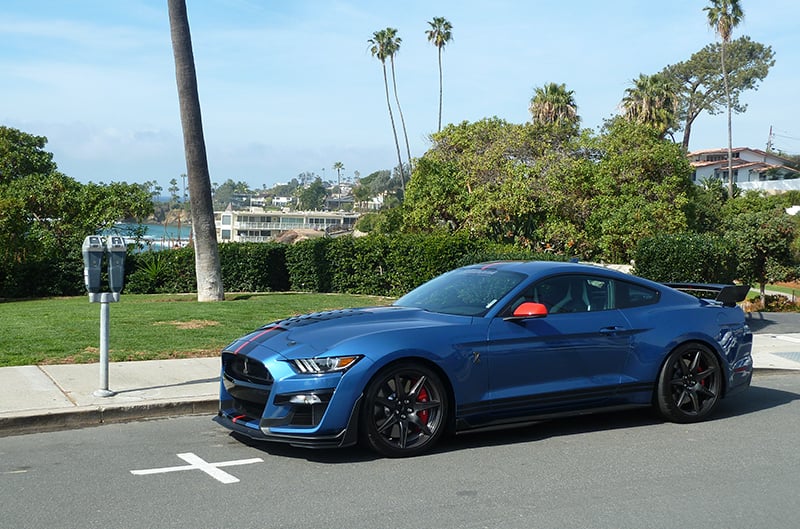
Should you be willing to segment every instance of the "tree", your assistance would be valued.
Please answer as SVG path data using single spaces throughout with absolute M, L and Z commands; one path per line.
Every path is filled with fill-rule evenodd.
M 399 167 L 401 167 L 401 186 L 405 189 L 405 179 L 402 173 L 402 168 L 403 164 L 401 156 L 399 143 L 389 95 L 388 78 L 386 68 L 386 61 L 388 54 L 386 47 L 387 39 L 386 30 L 380 30 L 373 33 L 373 38 L 367 40 L 371 45 L 370 50 L 371 54 L 381 62 L 383 72 L 386 100 L 390 118 L 393 135 L 395 143 Z
M 443 17 L 434 17 L 429 23 L 430 29 L 426 31 L 428 41 L 437 47 L 438 55 L 439 85 L 439 101 L 438 124 L 437 132 L 441 131 L 442 111 L 443 86 L 442 63 L 442 52 L 446 44 L 452 40 L 452 26 L 450 22 Z
M 663 139 L 674 127 L 677 119 L 678 99 L 675 87 L 669 78 L 662 74 L 646 75 L 641 73 L 639 78 L 633 80 L 633 87 L 626 89 L 622 102 L 622 106 L 625 118 L 631 121 L 653 127 Z
M 345 169 L 343 163 L 339 161 L 340 162 L 335 162 L 332 168 L 332 169 L 336 170 L 337 174 L 337 184 L 339 187 L 339 193 L 341 193 L 341 171 Z
M 672 79 L 678 89 L 679 101 L 678 117 L 683 134 L 682 144 L 684 149 L 688 151 L 692 126 L 697 117 L 704 111 L 714 116 L 727 109 L 727 96 L 720 62 L 721 44 L 712 43 L 693 54 L 689 60 L 665 67 L 661 73 Z M 741 113 L 746 110 L 746 104 L 741 103 L 739 99 L 742 90 L 757 89 L 758 83 L 764 79 L 775 62 L 771 47 L 753 41 L 746 35 L 726 44 L 726 67 L 732 112 Z
M 728 191 L 731 198 L 734 193 L 734 181 L 732 167 L 732 106 L 728 76 L 725 63 L 725 48 L 730 41 L 733 29 L 740 23 L 744 15 L 738 0 L 711 0 L 711 5 L 704 8 L 707 13 L 708 24 L 721 39 L 720 56 L 720 61 L 726 97 L 727 113 L 728 143 L 727 163 L 728 171 Z
M 402 40 L 397 34 L 397 29 L 393 28 L 387 27 L 384 34 L 384 49 L 390 61 L 390 65 L 392 77 L 393 92 L 395 97 L 395 100 L 400 118 L 407 151 L 407 156 L 409 167 L 409 173 L 413 169 L 409 143 L 403 113 L 400 104 L 396 82 L 396 76 L 394 58 L 399 51 Z
M 174 55 L 177 85 L 188 177 L 194 239 L 198 301 L 223 301 L 224 297 L 211 190 L 211 185 L 204 139 L 194 60 L 188 19 L 185 0 L 168 0 L 168 7 L 172 42 Z
M 53 161 L 53 155 L 43 150 L 47 142 L 47 138 L 42 136 L 35 136 L 10 127 L 0 126 L 0 185 L 34 174 L 47 174 L 56 170 L 56 165 Z
M 359 209 L 364 209 L 364 205 L 372 196 L 368 187 L 364 185 L 360 184 L 353 189 L 353 198 Z
M 582 188 L 576 181 L 586 175 L 580 167 L 584 162 L 580 157 L 571 158 L 572 149 L 563 144 L 550 151 L 551 140 L 538 126 L 512 124 L 498 118 L 491 118 L 472 123 L 464 122 L 457 125 L 448 125 L 439 133 L 433 135 L 434 146 L 419 159 L 404 202 L 404 227 L 411 231 L 448 230 L 486 238 L 496 242 L 511 242 L 528 247 L 545 248 L 552 242 L 564 246 L 571 243 L 564 235 L 572 231 L 572 220 L 580 216 L 577 212 L 585 201 L 585 195 L 569 194 L 566 190 Z M 559 223 L 555 218 L 562 214 L 570 219 Z M 555 222 L 547 224 L 551 215 Z
M 82 184 L 58 171 L 52 154 L 44 150 L 47 139 L 7 127 L 0 127 L 0 297 L 32 297 L 48 295 L 75 295 L 83 291 L 79 248 L 85 236 L 99 233 L 117 221 L 125 219 L 142 220 L 154 211 L 150 184 L 128 184 L 121 182 L 109 184 Z
M 170 193 L 170 203 L 172 207 L 177 207 L 179 200 L 179 191 L 180 191 L 177 180 L 176 178 L 172 178 L 169 182 L 168 192 Z
M 739 262 L 738 272 L 741 279 L 748 284 L 759 283 L 762 303 L 765 299 L 765 288 L 767 283 L 793 279 L 792 262 L 792 244 L 796 236 L 796 224 L 790 215 L 786 214 L 781 208 L 771 210 L 743 212 L 729 219 L 727 225 L 726 235 L 736 248 Z
M 298 208 L 306 211 L 322 209 L 326 196 L 326 190 L 321 178 L 316 178 L 316 180 L 304 188 L 299 191 L 298 200 Z
M 618 117 L 607 122 L 595 148 L 600 156 L 595 168 L 592 183 L 594 197 L 586 228 L 588 237 L 596 244 L 600 256 L 611 262 L 628 262 L 640 239 L 662 233 L 680 233 L 688 229 L 688 201 L 693 185 L 690 180 L 691 167 L 681 147 L 670 141 L 663 140 L 654 129 Z
M 529 109 L 534 123 L 572 127 L 577 126 L 579 119 L 573 91 L 567 90 L 565 84 L 548 83 L 542 87 L 535 88 L 534 95 L 531 100 Z

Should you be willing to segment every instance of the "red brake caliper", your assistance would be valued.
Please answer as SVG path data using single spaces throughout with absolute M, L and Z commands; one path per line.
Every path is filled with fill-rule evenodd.
M 428 402 L 428 394 L 426 388 L 422 387 L 418 393 L 417 402 Z M 429 417 L 429 410 L 425 409 L 427 410 L 422 410 L 418 412 L 418 416 L 420 420 L 423 424 L 427 424 Z

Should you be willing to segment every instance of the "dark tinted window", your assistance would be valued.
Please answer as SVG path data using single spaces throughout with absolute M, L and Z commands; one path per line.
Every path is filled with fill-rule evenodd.
M 659 298 L 659 292 L 654 290 L 631 283 L 620 281 L 616 281 L 615 296 L 615 302 L 616 308 L 622 309 L 643 306 L 653 304 L 657 302 Z

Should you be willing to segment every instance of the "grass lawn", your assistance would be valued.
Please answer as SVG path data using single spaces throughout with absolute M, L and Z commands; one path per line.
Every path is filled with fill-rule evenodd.
M 227 294 L 225 303 L 198 303 L 195 295 L 122 295 L 119 303 L 109 303 L 109 356 L 111 361 L 162 359 L 217 355 L 226 344 L 266 323 L 298 314 L 339 308 L 390 304 L 394 300 L 387 298 L 338 294 L 279 293 L 260 293 L 256 294 Z M 100 303 L 89 303 L 88 296 L 0 302 L 0 366 L 94 362 L 99 360 Z

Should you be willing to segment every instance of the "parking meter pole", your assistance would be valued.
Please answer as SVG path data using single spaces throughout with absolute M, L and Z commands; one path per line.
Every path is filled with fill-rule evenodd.
M 100 293 L 99 297 L 101 311 L 100 326 L 100 388 L 93 393 L 94 396 L 101 397 L 109 397 L 117 394 L 109 389 L 109 358 L 108 354 L 109 350 L 108 346 L 109 340 L 109 326 L 110 314 L 109 303 L 115 301 L 113 293 Z
M 109 348 L 109 303 L 119 301 L 120 294 L 123 289 L 126 249 L 124 238 L 116 235 L 109 236 L 104 240 L 100 235 L 90 235 L 85 238 L 82 247 L 85 285 L 89 294 L 90 303 L 101 303 L 100 340 L 100 388 L 92 394 L 98 397 L 109 397 L 117 394 L 109 389 L 109 360 L 108 356 Z M 110 292 L 102 292 L 102 264 L 104 256 L 107 256 L 108 266 L 108 280 Z

